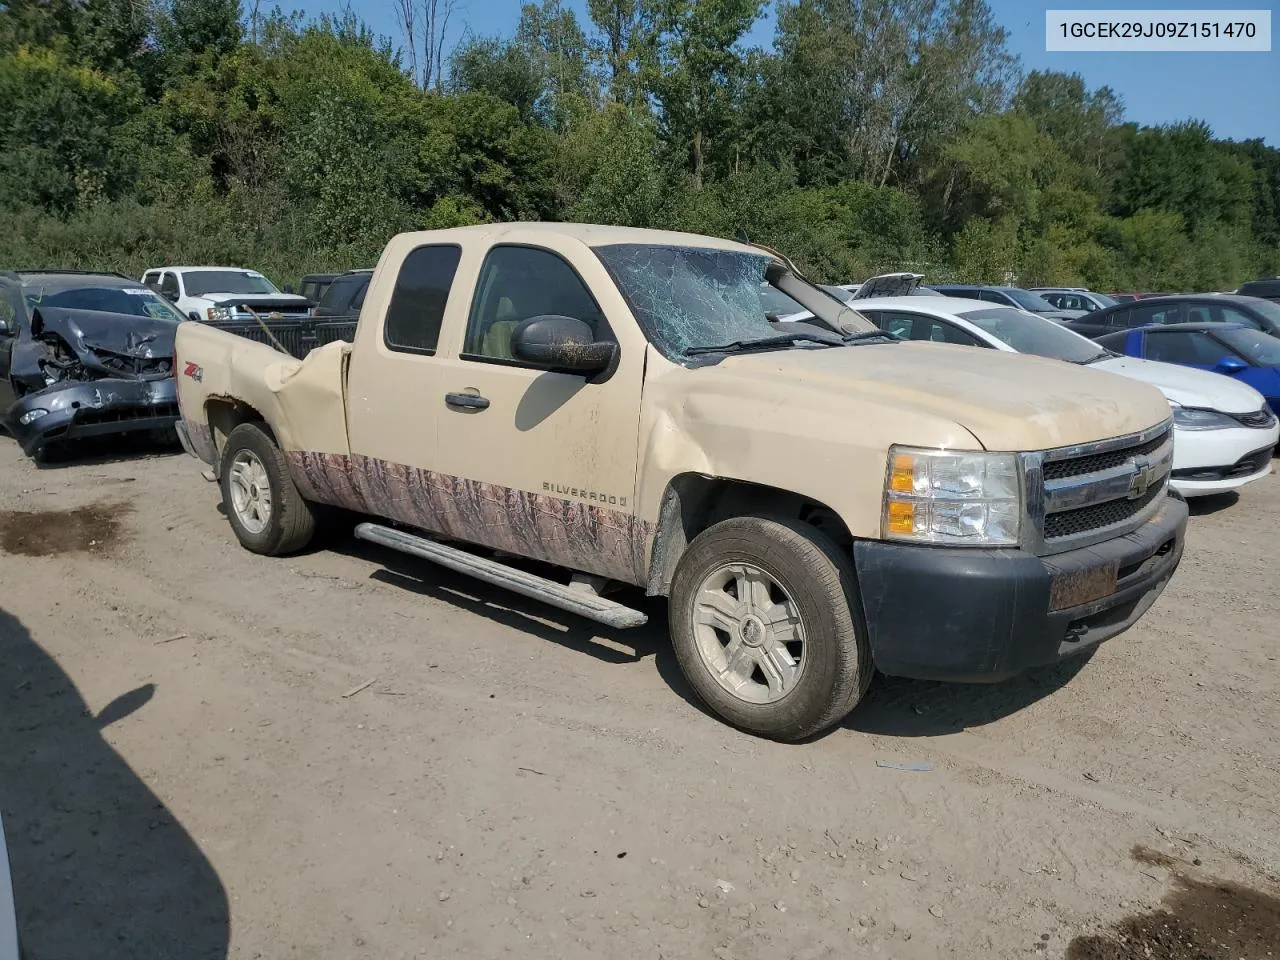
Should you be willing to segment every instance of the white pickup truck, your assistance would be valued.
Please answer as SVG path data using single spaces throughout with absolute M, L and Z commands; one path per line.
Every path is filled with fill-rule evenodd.
M 200 322 L 241 322 L 253 319 L 248 307 L 258 314 L 276 319 L 303 319 L 309 317 L 313 302 L 299 295 L 282 292 L 266 277 L 258 271 L 227 267 L 205 266 L 172 266 L 150 269 L 143 274 L 142 281 L 175 305 L 184 316 Z
M 671 640 L 690 685 L 717 715 L 745 730 L 784 741 L 806 738 L 839 722 L 863 696 L 874 670 L 910 677 L 989 682 L 1090 651 L 1139 620 L 1164 589 L 1182 557 L 1187 506 L 1167 489 L 1173 446 L 1169 404 L 1149 385 L 1045 358 L 894 339 L 800 275 L 781 255 L 749 245 L 695 235 L 569 224 L 499 224 L 396 236 L 382 252 L 352 342 L 322 345 L 301 361 L 207 325 L 184 322 L 175 338 L 181 437 L 219 482 L 232 529 L 246 549 L 273 556 L 306 547 L 322 510 L 336 506 L 368 516 L 357 535 L 622 628 L 646 621 L 615 585 L 668 597 Z M 776 323 L 761 301 L 764 283 L 822 321 L 826 329 Z M 556 565 L 565 575 L 545 578 L 480 552 L 486 549 Z

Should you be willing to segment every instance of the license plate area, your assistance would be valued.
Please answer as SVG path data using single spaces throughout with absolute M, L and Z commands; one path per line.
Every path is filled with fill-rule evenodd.
M 1054 576 L 1051 582 L 1050 599 L 1050 609 L 1054 611 L 1076 607 L 1110 596 L 1116 591 L 1120 564 L 1116 561 L 1100 566 L 1060 573 Z

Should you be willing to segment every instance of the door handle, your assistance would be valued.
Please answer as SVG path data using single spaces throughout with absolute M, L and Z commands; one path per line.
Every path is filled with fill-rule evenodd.
M 452 407 L 480 410 L 487 409 L 491 403 L 488 399 L 475 393 L 451 392 L 445 395 L 446 404 Z

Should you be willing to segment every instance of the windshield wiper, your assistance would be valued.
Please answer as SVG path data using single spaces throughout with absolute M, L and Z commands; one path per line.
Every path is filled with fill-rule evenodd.
M 1105 350 L 1082 360 L 1076 362 L 1081 365 L 1087 365 L 1119 355 L 1113 351 L 1109 350 Z
M 835 337 L 803 332 L 751 340 L 741 340 L 719 345 L 687 347 L 683 352 L 686 357 L 713 353 L 735 353 L 784 347 L 798 341 L 817 343 L 827 346 L 839 346 L 842 341 Z
M 871 331 L 865 331 L 848 334 L 843 337 L 843 343 L 847 344 L 864 342 L 879 341 L 898 343 L 900 339 L 882 330 L 873 330 Z

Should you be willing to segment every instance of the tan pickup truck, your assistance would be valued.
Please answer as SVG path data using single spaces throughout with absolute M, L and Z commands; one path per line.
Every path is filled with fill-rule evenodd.
M 306 547 L 322 512 L 336 507 L 367 516 L 356 536 L 445 565 L 616 627 L 640 625 L 646 616 L 625 603 L 628 587 L 667 597 L 671 638 L 687 680 L 714 712 L 739 728 L 780 740 L 804 739 L 840 721 L 863 696 L 874 670 L 910 677 L 988 682 L 1089 650 L 1135 623 L 1161 593 L 1182 557 L 1186 503 L 1167 491 L 1173 441 L 1168 403 L 1153 387 L 1054 360 L 892 339 L 804 278 L 783 257 L 754 246 L 694 235 L 568 224 L 505 224 L 398 235 L 385 248 L 368 291 L 353 341 L 321 346 L 302 361 L 202 324 L 183 323 L 176 337 L 182 442 L 219 481 L 232 528 L 246 549 L 274 556 Z M 560 567 L 560 578 L 537 575 L 511 555 Z M 813 313 L 806 324 L 778 323 L 778 313 Z

